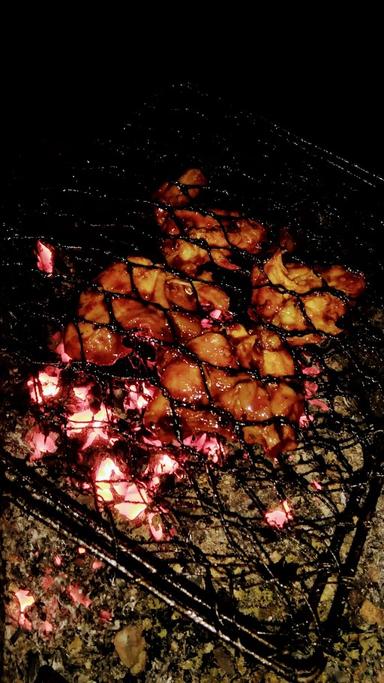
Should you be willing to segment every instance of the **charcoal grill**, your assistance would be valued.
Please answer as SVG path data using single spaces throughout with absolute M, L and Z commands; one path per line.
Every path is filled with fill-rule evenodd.
M 226 102 L 211 97 L 187 84 L 150 97 L 139 110 L 130 113 L 124 126 L 89 144 L 78 144 L 40 162 L 38 172 L 26 165 L 13 170 L 4 204 L 1 261 L 6 276 L 2 284 L 3 317 L 2 346 L 4 350 L 1 465 L 4 489 L 19 506 L 88 548 L 127 577 L 133 578 L 198 624 L 290 680 L 311 680 L 317 675 L 338 628 L 348 588 L 364 544 L 368 521 L 381 490 L 384 413 L 382 360 L 384 314 L 382 295 L 383 259 L 378 247 L 384 218 L 383 180 L 247 112 L 239 112 Z M 83 481 L 84 473 L 77 471 L 70 441 L 65 439 L 56 454 L 31 464 L 18 434 L 27 414 L 41 420 L 40 407 L 27 404 L 26 379 L 40 367 L 61 365 L 47 347 L 48 333 L 63 326 L 76 309 L 77 296 L 107 263 L 136 252 L 159 261 L 157 228 L 153 220 L 152 190 L 166 177 L 175 177 L 188 166 L 204 167 L 214 200 L 261 220 L 273 233 L 286 226 L 298 236 L 299 251 L 308 262 L 341 263 L 364 272 L 369 286 L 346 320 L 346 333 L 311 352 L 311 361 L 322 367 L 318 390 L 331 408 L 302 432 L 298 450 L 281 456 L 277 468 L 257 449 L 241 444 L 249 456 L 245 459 L 235 452 L 220 464 L 195 456 L 189 460 L 185 479 L 165 492 L 163 502 L 171 512 L 176 534 L 163 542 L 135 536 L 89 493 L 89 506 L 80 501 L 76 480 Z M 78 363 L 67 372 L 68 381 L 81 374 L 94 377 L 104 397 L 122 376 L 142 381 L 149 374 L 133 356 L 130 363 L 104 368 Z M 249 296 L 246 280 L 254 260 L 243 260 L 242 273 L 224 276 L 237 317 L 245 310 Z M 35 244 L 38 239 L 55 246 L 59 271 L 50 278 L 36 269 Z M 265 512 L 273 502 L 290 501 L 293 517 L 282 530 L 265 523 Z M 62 426 L 63 414 L 48 407 L 43 416 Z M 319 476 L 325 482 L 320 491 L 310 485 Z M 129 424 L 121 422 L 121 429 L 129 438 Z

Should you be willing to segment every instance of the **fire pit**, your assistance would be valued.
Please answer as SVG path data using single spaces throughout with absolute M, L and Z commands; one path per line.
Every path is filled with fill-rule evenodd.
M 380 490 L 381 432 L 383 426 L 382 365 L 383 334 L 382 259 L 376 248 L 383 214 L 379 180 L 254 117 L 236 112 L 185 87 L 148 101 L 139 113 L 133 113 L 124 129 L 75 152 L 67 151 L 43 166 L 38 179 L 25 172 L 12 180 L 9 204 L 4 207 L 5 224 L 2 263 L 8 275 L 2 295 L 7 302 L 3 331 L 6 363 L 3 372 L 3 447 L 1 458 L 6 488 L 14 501 L 129 577 L 139 578 L 142 586 L 208 630 L 286 678 L 309 679 L 321 669 L 324 650 L 336 631 L 348 587 L 363 547 L 367 520 L 374 510 Z M 259 439 L 251 442 L 243 418 L 215 411 L 219 427 L 185 432 L 182 410 L 188 409 L 188 393 L 177 401 L 159 371 L 159 355 L 152 336 L 118 326 L 116 296 L 91 284 L 112 263 L 121 262 L 133 282 L 138 268 L 164 272 L 161 235 L 153 214 L 160 202 L 153 194 L 165 178 L 177 178 L 186 167 L 204 168 L 210 205 L 223 206 L 265 226 L 268 235 L 266 251 L 255 255 L 239 250 L 237 268 L 223 268 L 210 260 L 213 288 L 218 283 L 230 301 L 227 308 L 201 307 L 205 329 L 219 336 L 223 325 L 250 325 L 250 304 L 255 301 L 255 270 L 270 262 L 268 246 L 294 235 L 297 257 L 312 266 L 339 263 L 365 277 L 366 287 L 343 312 L 341 334 L 324 335 L 323 343 L 292 347 L 293 377 L 287 387 L 301 397 L 301 417 L 276 413 L 265 419 L 282 437 L 288 427 L 296 433 L 292 448 L 265 449 Z M 97 330 L 108 329 L 122 345 L 114 364 L 89 360 L 80 328 L 88 320 L 78 308 L 79 295 L 90 288 L 114 316 L 95 321 Z M 159 395 L 170 401 L 171 436 L 166 443 L 153 428 L 147 413 Z M 33 596 L 23 586 L 18 589 L 20 627 L 26 627 Z M 78 359 L 70 356 L 64 333 L 73 324 L 82 350 Z M 259 375 L 254 383 L 268 391 L 284 382 Z M 74 598 L 87 601 L 77 586 L 71 587 Z M 181 352 L 173 336 L 164 342 Z M 214 403 L 209 389 L 209 411 Z

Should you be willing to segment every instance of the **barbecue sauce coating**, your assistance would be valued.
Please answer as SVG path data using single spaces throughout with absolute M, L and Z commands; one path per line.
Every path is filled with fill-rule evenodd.
M 96 281 L 97 289 L 81 293 L 78 311 L 79 321 L 77 325 L 70 323 L 65 330 L 64 343 L 66 352 L 75 360 L 81 359 L 100 365 L 113 365 L 118 359 L 127 355 L 128 351 L 123 342 L 126 332 L 138 337 L 161 342 L 187 342 L 201 332 L 201 312 L 213 310 L 227 311 L 229 307 L 229 297 L 218 287 L 209 281 L 209 275 L 202 274 L 199 280 L 188 281 L 178 277 L 146 258 L 132 257 L 125 263 L 120 262 L 113 264 L 99 275 Z
M 365 280 L 362 274 L 353 272 L 341 265 L 334 265 L 330 267 L 309 267 L 304 264 L 296 263 L 283 264 L 283 250 L 279 249 L 265 263 L 263 268 L 255 265 L 251 274 L 252 292 L 251 305 L 248 311 L 250 317 L 255 320 L 264 319 L 286 334 L 286 342 L 292 346 L 302 346 L 308 344 L 318 344 L 325 340 L 327 335 L 335 336 L 344 331 L 339 322 L 353 304 L 353 300 L 362 293 L 365 287 Z
M 234 260 L 236 250 L 244 251 L 251 254 L 256 254 L 260 252 L 267 236 L 266 228 L 257 221 L 240 215 L 238 211 L 218 209 L 196 210 L 183 208 L 196 198 L 206 183 L 203 174 L 196 169 L 185 172 L 175 183 L 166 182 L 154 193 L 154 198 L 165 206 L 156 206 L 155 211 L 155 218 L 165 237 L 162 243 L 162 251 L 168 265 L 190 276 L 195 276 L 202 267 L 211 263 L 228 270 L 237 270 L 239 267 Z
M 198 434 L 211 434 L 236 443 L 240 437 L 249 445 L 259 444 L 271 456 L 297 448 L 296 426 L 304 412 L 304 398 L 301 384 L 297 379 L 292 347 L 321 344 L 327 335 L 335 336 L 343 332 L 339 322 L 365 287 L 364 277 L 339 265 L 327 267 L 312 267 L 299 262 L 285 262 L 285 256 L 294 250 L 295 244 L 287 230 L 280 231 L 279 246 L 261 265 L 254 265 L 251 275 L 252 294 L 248 313 L 250 326 L 231 321 L 228 313 L 231 302 L 224 290 L 213 282 L 213 276 L 206 268 L 213 264 L 227 270 L 237 270 L 236 257 L 241 251 L 259 255 L 267 239 L 267 230 L 258 222 L 232 210 L 194 210 L 190 206 L 208 182 L 200 169 L 189 169 L 174 182 L 164 182 L 154 195 L 156 221 L 163 235 L 161 248 L 168 267 L 177 270 L 178 274 L 144 257 L 134 256 L 112 264 L 99 275 L 91 288 L 80 295 L 77 320 L 68 324 L 64 337 L 65 351 L 75 360 L 83 360 L 100 365 L 110 365 L 130 354 L 138 338 L 144 339 L 154 347 L 155 359 L 154 364 L 159 386 L 143 414 L 143 426 L 165 445 Z

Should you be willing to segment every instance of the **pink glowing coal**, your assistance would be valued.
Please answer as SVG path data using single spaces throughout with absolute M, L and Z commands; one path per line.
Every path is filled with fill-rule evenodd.
M 124 410 L 135 410 L 142 412 L 147 406 L 150 401 L 154 396 L 156 391 L 156 387 L 147 382 L 143 381 L 144 382 L 130 383 L 126 383 L 125 387 L 127 392 L 124 401 Z
M 96 571 L 104 566 L 104 564 L 101 560 L 95 559 L 92 563 L 92 565 L 91 566 L 93 571 Z
M 83 593 L 83 589 L 77 583 L 68 585 L 67 591 L 75 605 L 82 605 L 88 609 L 92 603 L 91 599 Z
M 311 365 L 313 366 L 303 367 L 302 369 L 302 373 L 308 376 L 316 376 L 320 374 L 322 372 L 321 371 L 320 367 L 316 365 Z
M 89 396 L 92 388 L 92 384 L 88 384 L 88 385 L 77 387 L 73 387 L 73 392 L 75 397 L 80 401 L 89 403 Z
M 127 478 L 113 459 L 105 456 L 99 464 L 96 470 L 95 475 L 96 491 L 98 496 L 105 502 L 111 502 L 115 499 L 116 495 L 124 497 L 128 487 L 129 486 Z
M 63 363 L 67 363 L 71 361 L 71 358 L 65 351 L 62 333 L 58 331 L 51 335 L 50 347 L 60 358 Z
M 181 479 L 181 476 L 178 472 L 180 466 L 179 462 L 170 455 L 166 453 L 157 453 L 152 456 L 148 465 L 144 473 L 145 476 L 152 475 L 147 488 L 152 491 L 157 489 L 160 485 L 162 477 L 166 477 L 174 475 Z
M 99 615 L 100 621 L 104 622 L 108 622 L 112 620 L 112 612 L 108 610 L 100 610 Z
M 314 480 L 311 483 L 311 485 L 314 489 L 318 491 L 322 490 L 322 486 L 318 481 Z
M 306 380 L 304 382 L 304 386 L 305 398 L 309 399 L 313 397 L 317 392 L 319 387 L 317 383 Z
M 151 460 L 152 469 L 154 475 L 161 476 L 169 475 L 173 474 L 177 471 L 179 467 L 179 463 L 170 455 L 166 453 L 155 454 Z
M 211 329 L 215 323 L 227 321 L 232 319 L 233 315 L 230 311 L 224 311 L 220 309 L 214 309 L 208 312 L 208 317 L 204 317 L 201 322 L 202 329 Z
M 216 437 L 209 437 L 205 432 L 199 436 L 192 436 L 187 437 L 183 440 L 183 444 L 189 446 L 202 453 L 211 457 L 213 462 L 216 463 L 219 461 L 219 455 L 223 452 L 223 448 Z
M 301 429 L 305 429 L 309 428 L 310 424 L 314 421 L 314 417 L 311 415 L 309 415 L 304 414 L 300 416 L 299 421 L 299 425 Z
M 164 536 L 161 520 L 157 517 L 157 522 L 153 521 L 155 514 L 148 510 L 153 500 L 149 492 L 157 489 L 160 483 L 160 476 L 173 472 L 177 469 L 177 463 L 168 456 L 161 455 L 151 472 L 156 471 L 148 485 L 131 481 L 112 458 L 108 456 L 102 459 L 97 468 L 95 474 L 96 491 L 99 497 L 106 503 L 113 503 L 113 509 L 129 521 L 133 522 L 141 518 L 148 523 L 151 534 L 157 540 L 161 540 Z M 99 562 L 95 559 L 94 564 Z
M 280 507 L 265 513 L 265 518 L 267 522 L 270 526 L 282 529 L 293 517 L 287 500 L 284 500 Z
M 136 483 L 131 483 L 128 487 L 125 494 L 123 502 L 115 504 L 114 507 L 121 515 L 132 521 L 138 518 L 147 508 L 150 503 L 151 502 L 147 491 L 144 486 L 139 488 Z
M 40 624 L 39 629 L 39 630 L 41 634 L 46 636 L 51 634 L 53 631 L 53 624 L 47 620 L 45 620 Z
M 57 440 L 60 435 L 52 431 L 47 434 L 43 433 L 37 425 L 27 434 L 26 440 L 33 450 L 30 460 L 32 461 L 40 459 L 45 455 L 55 453 L 58 447 Z
M 148 523 L 150 531 L 154 539 L 159 542 L 164 539 L 164 531 L 162 523 L 160 517 L 155 513 L 148 513 L 147 518 Z
M 94 444 L 95 441 L 100 441 L 106 443 L 112 444 L 117 440 L 109 435 L 109 427 L 112 420 L 112 415 L 108 414 L 107 408 L 102 402 L 98 411 L 94 412 L 89 408 L 75 412 L 68 416 L 66 430 L 67 434 L 70 438 L 77 437 L 84 437 L 85 440 L 80 450 L 85 450 Z
M 143 436 L 143 442 L 149 445 L 155 446 L 158 447 L 162 447 L 163 445 L 161 441 L 159 439 L 151 438 Z
M 29 590 L 20 589 L 15 592 L 15 596 L 19 602 L 20 610 L 18 622 L 20 627 L 24 628 L 27 630 L 31 630 L 32 626 L 30 621 L 26 618 L 25 614 L 26 610 L 35 604 L 35 599 Z
M 31 399 L 35 403 L 41 404 L 50 399 L 56 398 L 59 393 L 60 389 L 59 385 L 61 372 L 58 368 L 51 366 L 47 366 L 46 368 L 38 373 L 37 377 L 33 376 L 28 379 L 27 384 Z
M 54 268 L 54 248 L 47 243 L 43 243 L 41 240 L 37 240 L 36 244 L 37 258 L 37 267 L 40 271 L 45 273 L 49 276 L 52 275 Z

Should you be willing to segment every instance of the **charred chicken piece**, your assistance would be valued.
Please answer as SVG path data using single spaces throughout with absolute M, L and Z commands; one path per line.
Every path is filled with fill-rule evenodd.
M 180 426 L 182 437 L 183 439 L 193 435 L 209 434 L 218 435 L 233 442 L 236 438 L 233 429 L 230 425 L 226 425 L 221 416 L 213 412 L 207 408 L 203 409 L 197 409 L 180 406 L 175 406 L 174 411 Z M 175 422 L 170 402 L 159 389 L 157 393 L 147 407 L 144 414 L 143 419 L 144 426 L 157 438 L 165 444 L 173 443 L 176 439 L 175 426 Z
M 253 306 L 249 311 L 250 317 L 256 321 L 261 318 L 284 330 L 305 331 L 309 326 L 301 309 L 299 299 L 291 294 L 281 292 L 270 286 L 263 286 L 253 290 L 251 302 Z
M 171 348 L 166 348 L 158 351 L 156 367 L 161 384 L 165 389 L 170 397 L 187 405 L 195 406 L 208 404 L 209 397 L 205 385 L 202 373 L 198 364 L 177 349 Z
M 166 204 L 176 208 L 180 208 L 189 204 L 191 200 L 195 199 L 198 195 L 201 188 L 205 186 L 207 182 L 205 177 L 200 169 L 191 168 L 185 171 L 176 182 L 168 181 L 164 182 L 154 194 L 154 198 Z
M 66 352 L 73 360 L 81 360 L 83 357 L 86 361 L 101 365 L 113 365 L 116 361 L 125 356 L 129 353 L 129 349 L 123 345 L 121 336 L 115 333 L 110 329 L 106 327 L 98 327 L 92 323 L 80 322 L 76 325 L 73 323 L 69 323 L 66 328 L 64 336 L 64 343 Z
M 365 288 L 365 277 L 360 273 L 355 273 L 340 265 L 334 265 L 326 268 L 317 268 L 318 271 L 329 286 L 344 293 L 351 298 L 355 298 L 361 295 Z
M 235 419 L 241 421 L 265 421 L 275 416 L 288 418 L 297 421 L 303 411 L 302 396 L 298 393 L 286 382 L 268 384 L 264 385 L 248 373 L 240 370 L 224 369 L 202 359 L 196 362 L 178 349 L 168 348 L 159 351 L 157 358 L 157 369 L 161 385 L 170 397 L 191 406 L 207 405 L 211 401 L 213 405 L 225 410 Z M 195 339 L 192 343 L 203 341 L 202 355 L 205 355 L 204 339 L 211 336 L 211 332 Z M 225 336 L 214 335 L 221 338 L 226 342 Z M 197 356 L 200 349 L 196 346 Z M 234 358 L 230 358 L 231 364 Z
M 354 273 L 339 265 L 323 268 L 312 269 L 302 264 L 291 263 L 284 266 L 283 259 L 283 251 L 279 249 L 265 264 L 263 269 L 256 265 L 252 272 L 251 281 L 253 286 L 252 305 L 249 310 L 250 317 L 255 320 L 261 318 L 289 333 L 298 332 L 287 336 L 287 342 L 292 346 L 321 343 L 325 338 L 324 334 L 337 335 L 343 331 L 338 322 L 348 311 L 348 302 L 338 296 L 324 290 L 324 283 L 353 299 L 359 296 L 366 285 L 362 274 Z
M 337 335 L 344 331 L 336 324 L 341 317 L 347 312 L 347 306 L 342 300 L 328 292 L 316 292 L 316 293 L 303 296 L 302 300 L 304 304 L 305 310 L 308 317 L 316 330 L 320 330 L 328 334 Z
M 237 324 L 229 327 L 227 332 L 230 339 L 236 350 L 236 356 L 241 366 L 247 369 L 257 369 L 261 377 L 271 375 L 272 377 L 290 376 L 295 374 L 295 370 L 293 358 L 291 352 L 286 348 L 282 339 L 278 334 L 262 327 L 256 327 L 249 332 L 241 325 Z
M 176 184 L 164 184 L 155 194 L 155 198 L 167 204 L 169 208 L 156 208 L 155 215 L 158 224 L 167 237 L 163 243 L 163 252 L 168 264 L 189 275 L 195 276 L 201 267 L 211 262 L 226 269 L 235 269 L 239 268 L 232 260 L 232 248 L 254 253 L 259 252 L 266 237 L 266 230 L 259 222 L 245 217 L 241 217 L 238 212 L 219 209 L 211 210 L 204 213 L 183 208 L 190 200 L 197 196 L 199 189 L 205 182 L 195 182 L 194 196 L 191 189 L 180 197 L 179 183 L 186 183 L 185 177 L 199 178 L 198 173 L 204 178 L 203 174 L 194 168 L 182 175 Z
M 222 248 L 218 249 L 213 248 L 209 250 L 205 249 L 194 243 L 182 238 L 175 239 L 165 239 L 162 244 L 162 251 L 168 265 L 190 276 L 194 277 L 202 267 L 212 262 L 221 267 L 230 270 L 237 270 L 238 266 L 230 261 L 231 253 L 229 249 Z
M 306 293 L 313 289 L 321 288 L 322 284 L 322 280 L 309 266 L 293 263 L 284 265 L 283 260 L 283 251 L 279 248 L 264 266 L 264 271 L 268 279 L 272 284 L 282 286 L 288 291 L 292 291 L 301 294 Z
M 285 418 L 296 424 L 303 412 L 304 406 L 302 395 L 286 383 L 262 385 L 246 373 L 238 372 L 234 375 L 225 371 L 204 365 L 204 372 L 209 394 L 205 389 L 200 368 L 177 353 L 167 352 L 159 359 L 159 375 L 162 388 L 147 407 L 144 416 L 144 424 L 158 438 L 164 443 L 171 443 L 176 437 L 170 400 L 162 391 L 166 392 L 169 397 L 185 404 L 181 405 L 177 403 L 174 409 L 181 425 L 183 436 L 196 435 L 208 432 L 214 432 L 232 440 L 236 440 L 234 429 L 223 423 L 223 416 L 204 408 L 210 406 L 218 409 L 231 420 L 243 422 L 242 432 L 246 443 L 259 444 L 272 456 L 283 450 L 293 449 L 297 444 L 295 432 L 290 424 L 279 425 L 275 418 Z
M 78 325 L 71 323 L 67 326 L 64 336 L 65 351 L 75 360 L 83 359 L 102 365 L 111 365 L 129 352 L 123 342 L 123 332 L 117 329 L 135 332 L 141 337 L 164 342 L 180 341 L 186 343 L 202 332 L 198 309 L 209 310 L 228 310 L 229 298 L 219 287 L 211 283 L 209 275 L 203 273 L 200 279 L 189 281 L 178 278 L 161 266 L 154 264 L 148 259 L 137 256 L 127 259 L 127 263 L 116 262 L 100 274 L 96 281 L 97 289 L 81 293 L 78 312 L 80 320 Z
M 64 344 L 66 352 L 73 360 L 79 360 L 83 357 L 88 361 L 101 365 L 112 365 L 120 358 L 128 354 L 128 349 L 123 344 L 121 336 L 115 333 L 110 327 L 111 319 L 104 298 L 103 294 L 95 291 L 81 293 L 80 297 L 78 313 L 80 320 L 77 324 L 69 323 L 64 334 Z
M 236 357 L 227 338 L 222 334 L 215 332 L 206 332 L 201 335 L 196 337 L 185 345 L 189 350 L 193 351 L 196 356 L 202 361 L 218 367 L 233 368 L 237 366 Z
M 251 445 L 259 444 L 270 457 L 277 457 L 279 453 L 291 451 L 297 448 L 298 444 L 296 434 L 294 429 L 291 425 L 285 424 L 280 425 L 276 424 L 269 424 L 267 425 L 255 425 L 244 427 L 243 432 L 245 442 Z

